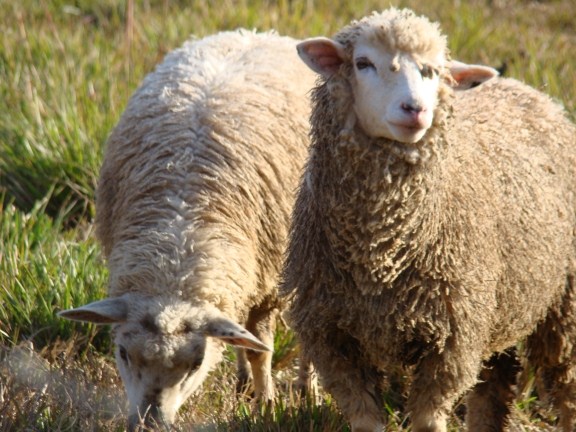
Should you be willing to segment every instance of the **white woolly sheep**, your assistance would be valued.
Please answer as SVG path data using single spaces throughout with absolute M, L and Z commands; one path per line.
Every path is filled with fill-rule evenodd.
M 275 395 L 271 372 L 273 337 L 278 309 L 277 287 L 295 191 L 308 146 L 309 93 L 316 76 L 298 59 L 295 40 L 272 33 L 226 32 L 188 43 L 169 54 L 133 95 L 126 110 L 109 139 L 97 191 L 97 235 L 107 256 L 110 276 L 109 298 L 59 313 L 69 319 L 114 325 L 117 364 L 130 401 L 130 428 L 134 428 L 145 416 L 147 424 L 172 424 L 180 405 L 197 389 L 211 369 L 220 361 L 226 343 L 248 349 L 240 354 L 240 382 L 246 382 L 250 371 L 245 359 L 250 360 L 256 397 L 270 401 Z
M 561 107 L 545 95 L 513 79 L 494 78 L 494 69 L 449 62 L 445 38 L 436 24 L 407 10 L 390 9 L 351 23 L 332 38 L 312 38 L 299 44 L 300 56 L 322 78 L 312 94 L 312 145 L 295 205 L 281 293 L 292 300 L 289 317 L 307 355 L 312 359 L 325 388 L 331 392 L 355 431 L 380 431 L 384 423 L 382 395 L 388 371 L 402 365 L 412 372 L 407 407 L 414 431 L 446 431 L 446 420 L 455 401 L 471 389 L 467 409 L 467 428 L 472 431 L 496 431 L 505 428 L 514 394 L 511 388 L 519 365 L 505 350 L 526 339 L 527 360 L 536 368 L 560 413 L 564 432 L 576 428 L 576 330 L 575 249 L 576 129 L 566 118 Z M 454 93 L 453 86 L 469 90 Z

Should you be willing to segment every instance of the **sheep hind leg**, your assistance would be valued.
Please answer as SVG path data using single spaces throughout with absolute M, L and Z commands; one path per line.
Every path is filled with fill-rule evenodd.
M 576 428 L 576 385 L 574 378 L 576 375 L 576 367 L 563 365 L 555 368 L 542 368 L 538 374 L 546 393 L 554 406 L 559 413 L 559 425 L 562 431 L 567 432 L 573 432 Z
M 565 294 L 559 306 L 551 309 L 544 321 L 539 324 L 536 330 L 527 340 L 527 355 L 529 364 L 535 368 L 537 388 L 540 397 L 547 396 L 559 413 L 560 421 L 560 426 L 564 432 L 571 432 L 576 430 L 576 283 L 574 275 L 570 275 L 567 279 Z
M 272 361 L 273 351 L 268 351 L 264 352 L 247 349 L 246 354 L 251 366 L 253 378 L 254 390 L 255 398 L 264 402 L 275 400 L 275 389 L 272 377 Z M 274 345 L 274 334 L 276 327 L 276 320 L 278 313 L 277 309 L 264 312 L 260 311 L 255 313 L 250 314 L 246 328 L 268 346 L 272 348 Z
M 513 387 L 521 367 L 514 348 L 505 352 L 494 354 L 484 365 L 479 377 L 479 381 L 467 398 L 467 408 L 466 423 L 468 431 L 481 432 L 496 432 L 505 430 L 508 423 L 511 406 L 516 396 Z

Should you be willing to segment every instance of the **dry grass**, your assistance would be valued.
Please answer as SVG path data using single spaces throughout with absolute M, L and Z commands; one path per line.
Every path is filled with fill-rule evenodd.
M 124 395 L 114 364 L 98 353 L 87 353 L 79 358 L 75 339 L 65 342 L 59 341 L 37 352 L 30 342 L 25 342 L 11 349 L 4 348 L 0 353 L 0 431 L 41 430 L 122 430 L 124 421 Z
M 125 395 L 112 358 L 94 350 L 82 351 L 85 341 L 74 339 L 67 341 L 58 341 L 40 350 L 35 350 L 31 342 L 24 342 L 10 349 L 5 348 L 0 351 L 0 432 L 17 431 L 122 431 L 125 427 Z M 244 396 L 235 394 L 235 367 L 231 350 L 224 362 L 211 374 L 200 393 L 189 400 L 181 410 L 175 431 L 225 432 L 229 431 L 242 432 L 297 432 L 308 431 L 339 432 L 348 430 L 345 420 L 328 394 L 320 392 L 319 400 L 301 399 L 291 385 L 297 373 L 296 349 L 291 349 L 275 366 L 275 378 L 280 394 L 279 400 L 272 406 L 258 406 Z M 526 374 L 518 388 L 518 403 L 514 408 L 510 432 L 554 431 L 556 418 L 547 405 L 533 397 L 534 384 Z M 398 408 L 388 404 L 385 408 L 389 417 L 388 431 L 409 431 L 409 422 Z M 462 419 L 465 407 L 457 404 L 450 419 L 450 430 L 457 431 L 465 428 Z

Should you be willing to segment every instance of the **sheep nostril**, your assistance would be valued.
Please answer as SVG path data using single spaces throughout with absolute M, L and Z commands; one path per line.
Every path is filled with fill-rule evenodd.
M 416 103 L 402 103 L 401 105 L 401 109 L 407 113 L 412 114 L 418 114 L 423 111 L 424 111 L 424 109 L 420 104 Z

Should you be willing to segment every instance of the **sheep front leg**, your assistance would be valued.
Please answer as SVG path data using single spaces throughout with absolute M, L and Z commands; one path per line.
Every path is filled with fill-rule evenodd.
M 454 336 L 448 340 L 445 349 L 440 353 L 434 351 L 422 359 L 416 368 L 410 393 L 407 404 L 412 422 L 412 432 L 445 432 L 447 427 L 447 418 L 456 400 L 467 390 L 475 384 L 481 367 L 481 354 L 477 347 L 482 345 L 481 341 L 475 341 L 463 342 Z
M 272 361 L 273 351 L 268 351 L 264 352 L 247 349 L 246 354 L 251 366 L 252 370 L 255 397 L 260 400 L 265 401 L 272 401 L 275 397 L 275 389 L 272 377 Z M 257 311 L 250 314 L 246 327 L 251 332 L 265 344 L 270 347 L 274 347 L 274 334 L 276 327 L 276 320 L 278 313 L 277 309 L 264 311 Z
M 365 362 L 360 353 L 356 340 L 333 329 L 328 333 L 318 334 L 306 333 L 301 335 L 305 358 L 312 359 L 319 376 L 322 385 L 334 398 L 345 417 L 350 423 L 352 432 L 380 432 L 384 430 L 384 423 L 382 389 L 383 378 L 382 374 Z
M 248 362 L 245 348 L 236 348 L 237 360 L 237 375 L 238 379 L 237 386 L 237 394 L 249 394 L 250 388 L 250 383 L 252 376 L 251 368 Z
M 324 386 L 335 398 L 340 408 L 350 423 L 352 432 L 380 432 L 384 430 L 383 402 L 380 385 L 381 376 L 371 368 L 361 369 L 353 367 L 345 362 L 339 363 L 337 359 L 333 357 L 332 364 L 339 372 L 335 375 L 331 375 L 336 379 L 325 382 Z M 343 367 L 348 369 L 337 369 Z

